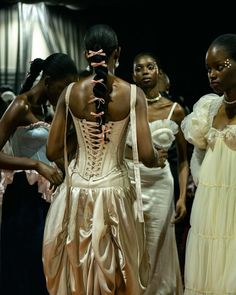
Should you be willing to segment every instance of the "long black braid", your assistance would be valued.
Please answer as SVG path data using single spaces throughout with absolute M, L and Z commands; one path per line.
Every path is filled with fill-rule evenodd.
M 118 40 L 116 34 L 112 28 L 105 24 L 99 24 L 91 27 L 87 32 L 84 39 L 86 48 L 88 55 L 88 60 L 90 67 L 94 68 L 95 74 L 93 91 L 95 99 L 97 114 L 98 114 L 97 119 L 101 133 L 103 130 L 103 128 L 107 120 L 108 104 L 110 100 L 109 91 L 107 84 L 107 77 L 108 73 L 107 62 L 109 58 L 116 48 L 118 50 Z
M 98 113 L 102 114 L 100 118 L 98 116 L 97 119 L 98 124 L 99 122 L 99 127 L 102 132 L 102 127 L 106 122 L 106 117 L 108 106 L 109 99 L 108 90 L 106 83 L 107 83 L 107 78 L 108 70 L 106 64 L 106 56 L 98 55 L 94 55 L 89 58 L 89 61 L 92 66 L 94 65 L 95 75 L 93 81 L 94 79 L 94 84 L 93 91 L 95 98 L 99 98 L 95 100 L 96 108 L 96 109 Z

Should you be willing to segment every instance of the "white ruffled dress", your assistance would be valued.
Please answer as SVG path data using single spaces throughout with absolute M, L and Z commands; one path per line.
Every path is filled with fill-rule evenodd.
M 183 295 L 183 289 L 182 282 L 175 235 L 175 228 L 171 221 L 175 213 L 174 198 L 174 180 L 167 160 L 164 168 L 148 168 L 141 163 L 139 164 L 140 170 L 142 197 L 144 213 L 146 239 L 147 247 L 150 258 L 151 268 L 150 279 L 144 295 Z M 170 119 L 177 103 L 174 103 L 168 117 L 163 120 L 157 120 L 149 123 L 153 141 L 155 146 L 159 148 L 168 150 L 172 144 L 179 130 L 179 126 Z M 129 168 L 131 180 L 134 181 L 133 168 L 133 161 L 127 160 Z M 127 144 L 131 146 L 130 134 L 127 139 Z
M 214 117 L 217 113 L 222 103 L 223 98 L 212 94 L 203 96 L 194 106 L 193 112 L 185 118 L 182 124 L 182 129 L 187 140 L 194 145 L 196 149 L 204 152 L 200 154 L 205 156 L 199 161 L 192 160 L 192 172 L 196 175 L 197 188 L 192 208 L 190 223 L 191 227 L 189 232 L 187 241 L 185 273 L 185 295 L 198 295 L 202 294 L 221 295 L 236 294 L 236 187 L 236 125 L 227 125 L 221 130 L 215 129 L 212 125 Z

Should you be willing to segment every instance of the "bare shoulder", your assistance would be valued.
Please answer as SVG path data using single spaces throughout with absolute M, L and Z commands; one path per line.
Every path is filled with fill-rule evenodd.
M 10 133 L 19 125 L 27 122 L 27 117 L 30 110 L 27 96 L 23 94 L 24 95 L 18 95 L 12 102 L 5 113 L 4 114 L 1 119 L 2 128 L 6 127 Z
M 180 124 L 183 119 L 184 119 L 185 115 L 185 111 L 183 107 L 178 103 L 177 102 L 174 110 L 173 117 L 176 122 Z
M 83 91 L 88 88 L 91 87 L 92 81 L 92 77 L 90 76 L 86 77 L 83 77 L 85 78 L 79 80 L 75 82 L 73 82 L 72 91 L 73 94 L 77 93 L 81 91 Z M 68 84 L 67 88 L 69 86 Z
M 91 76 L 85 77 L 75 82 L 74 83 L 71 89 L 70 100 L 70 105 L 72 105 L 76 106 L 76 104 L 82 104 L 86 102 L 89 96 L 91 99 L 93 92 L 93 86 L 92 79 L 93 81 L 93 76 L 89 75 Z
M 111 76 L 109 82 L 108 87 L 110 87 L 110 93 L 111 97 L 114 97 L 123 99 L 124 101 L 130 98 L 131 84 L 124 80 L 116 76 L 113 76 L 112 78 Z
M 113 88 L 117 88 L 129 93 L 130 91 L 130 85 L 132 85 L 128 82 L 116 76 L 114 76 L 113 79 L 112 84 Z
M 168 108 L 168 111 L 169 113 L 174 104 L 176 104 L 172 115 L 172 121 L 173 119 L 176 123 L 180 124 L 183 119 L 185 116 L 185 111 L 183 107 L 177 102 L 171 100 L 165 97 L 163 97 L 162 100 L 164 105 Z
M 26 94 L 22 94 L 17 96 L 16 97 L 11 104 L 9 110 L 13 110 L 13 111 L 21 113 L 27 113 L 29 110 L 29 105 L 28 98 Z

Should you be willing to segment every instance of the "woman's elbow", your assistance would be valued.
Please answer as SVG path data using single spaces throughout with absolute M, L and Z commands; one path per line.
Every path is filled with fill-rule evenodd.
M 157 166 L 157 160 L 155 156 L 151 157 L 149 157 L 141 158 L 140 160 L 143 164 L 144 165 L 149 168 L 153 168 L 153 167 Z
M 62 157 L 63 155 L 63 148 L 61 153 L 61 149 L 56 145 L 53 145 L 55 146 L 47 146 L 46 149 L 46 155 L 49 161 L 54 161 Z
M 55 154 L 53 150 L 48 148 L 46 150 L 46 155 L 49 161 L 54 161 L 55 159 Z

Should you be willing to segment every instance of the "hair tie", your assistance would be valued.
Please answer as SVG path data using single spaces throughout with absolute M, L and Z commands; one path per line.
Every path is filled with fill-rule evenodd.
M 87 102 L 89 103 L 96 102 L 94 101 L 99 101 L 99 103 L 105 104 L 105 99 L 103 98 L 95 97 L 91 99 Z
M 87 57 L 89 58 L 94 56 L 97 55 L 105 56 L 106 54 L 107 53 L 103 52 L 103 49 L 99 49 L 101 50 L 95 51 L 89 50 L 88 53 Z
M 95 68 L 96 67 L 100 66 L 107 67 L 107 65 L 105 61 L 104 60 L 100 62 L 93 62 L 92 61 L 91 66 Z
M 90 114 L 96 117 L 97 119 L 97 117 L 101 117 L 104 113 L 102 110 L 100 113 L 90 112 Z
M 98 80 L 91 80 L 91 83 L 94 84 L 100 83 L 103 84 L 102 81 L 103 83 L 104 79 L 100 79 Z

